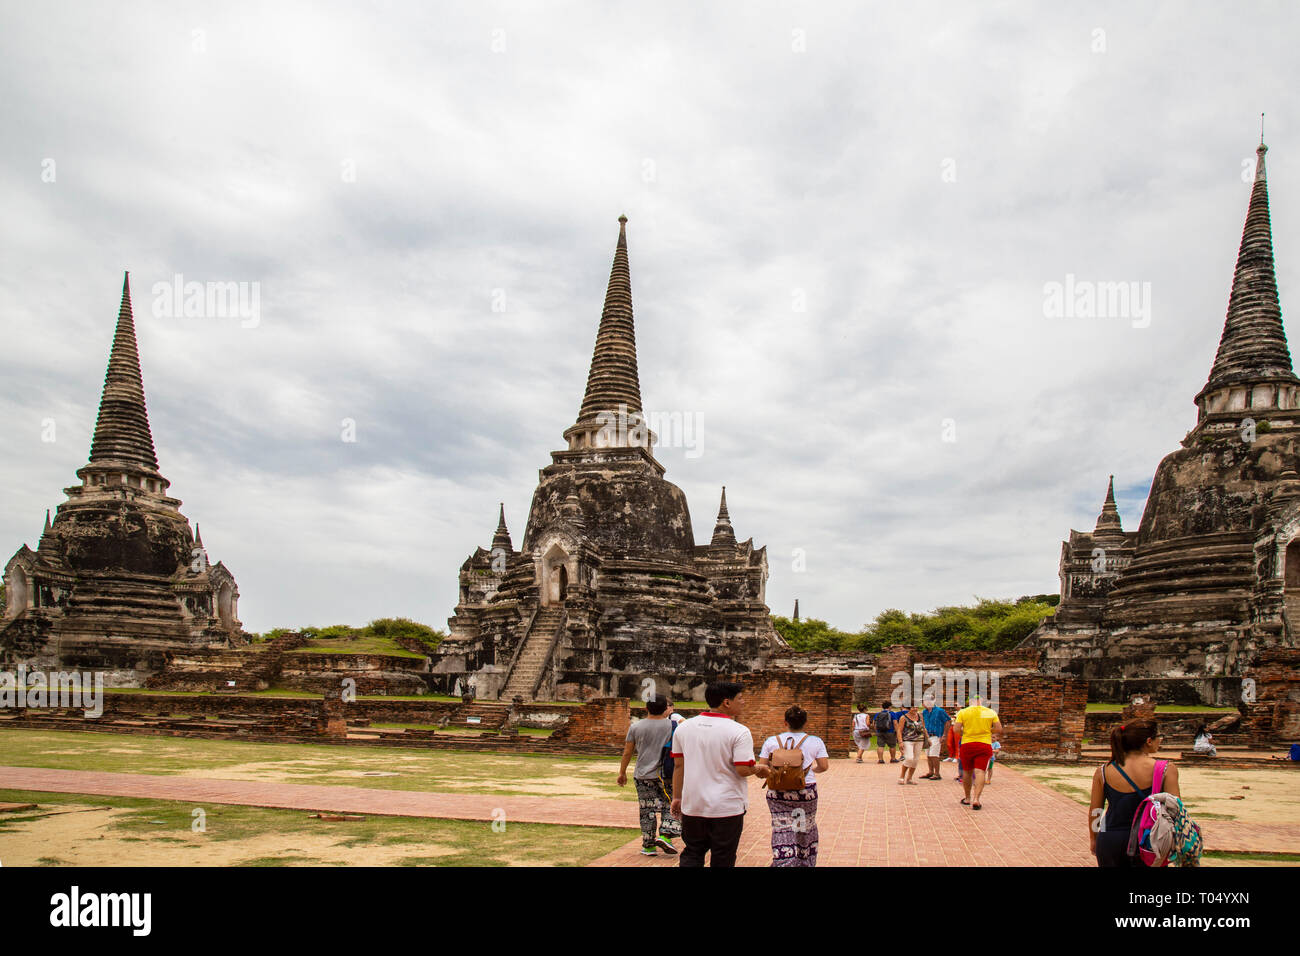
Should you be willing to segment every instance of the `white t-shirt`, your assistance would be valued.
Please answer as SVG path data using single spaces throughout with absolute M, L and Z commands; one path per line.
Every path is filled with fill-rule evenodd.
M 678 725 L 683 722 L 686 718 L 680 713 L 675 712 L 669 715 L 669 719 L 675 724 L 673 725 Z
M 803 753 L 806 785 L 815 783 L 815 773 L 812 767 L 815 760 L 819 758 L 830 758 L 822 738 L 810 734 L 800 742 L 804 736 L 803 732 L 784 731 L 779 735 L 771 736 L 765 740 L 760 753 L 760 758 L 769 758 L 776 749 L 783 747 L 789 749 L 797 746 Z
M 680 723 L 673 736 L 672 753 L 674 759 L 683 762 L 684 776 L 681 798 L 683 814 L 687 816 L 718 818 L 740 815 L 746 811 L 748 803 L 748 781 L 736 772 L 736 766 L 753 766 L 755 762 L 752 734 L 747 727 L 724 715 L 707 711 Z
M 853 716 L 853 722 L 852 724 L 853 732 L 863 734 L 869 736 L 870 734 L 868 727 L 869 719 L 867 713 L 858 713 Z

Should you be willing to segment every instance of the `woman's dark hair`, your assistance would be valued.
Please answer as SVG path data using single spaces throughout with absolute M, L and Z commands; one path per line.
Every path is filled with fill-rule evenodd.
M 1125 755 L 1141 750 L 1148 741 L 1160 735 L 1156 721 L 1148 718 L 1130 720 L 1124 724 L 1116 725 L 1110 733 L 1111 760 L 1116 763 L 1122 763 Z
M 864 702 L 857 704 L 857 708 L 861 713 L 867 710 L 869 705 Z
M 791 730 L 796 731 L 801 730 L 807 721 L 808 715 L 806 711 L 796 704 L 788 708 L 784 713 L 785 720 Z
M 1201 722 L 1196 729 L 1194 736 L 1199 737 L 1206 735 L 1208 732 L 1207 725 L 1203 722 Z

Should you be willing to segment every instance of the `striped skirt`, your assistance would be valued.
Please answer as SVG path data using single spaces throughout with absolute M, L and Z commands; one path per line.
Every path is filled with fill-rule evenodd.
M 772 867 L 812 867 L 816 865 L 818 838 L 816 815 L 818 798 L 815 782 L 797 791 L 767 791 L 767 805 L 771 815 L 772 837 Z

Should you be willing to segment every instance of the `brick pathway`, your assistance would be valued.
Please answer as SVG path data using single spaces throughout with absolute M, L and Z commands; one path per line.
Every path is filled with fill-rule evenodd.
M 1086 841 L 1086 807 L 1001 765 L 992 784 L 986 789 L 981 811 L 960 805 L 962 790 L 955 780 L 955 765 L 942 764 L 942 781 L 918 780 L 914 786 L 898 786 L 899 765 L 834 759 L 829 772 L 818 777 L 819 866 L 1095 866 Z M 770 862 L 770 819 L 759 779 L 750 777 L 750 807 L 737 861 L 740 866 L 767 866 Z M 677 866 L 677 857 L 641 857 L 640 838 L 594 862 L 593 866 Z

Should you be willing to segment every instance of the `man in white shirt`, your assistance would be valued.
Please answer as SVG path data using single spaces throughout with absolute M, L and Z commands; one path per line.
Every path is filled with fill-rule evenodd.
M 718 680 L 707 686 L 705 697 L 710 709 L 680 724 L 673 735 L 674 775 L 672 813 L 682 820 L 682 837 L 685 845 L 680 858 L 682 867 L 704 867 L 707 852 L 712 867 L 734 867 L 747 805 L 749 776 L 767 777 L 768 767 L 756 767 L 752 733 L 738 720 L 743 711 L 742 684 Z

